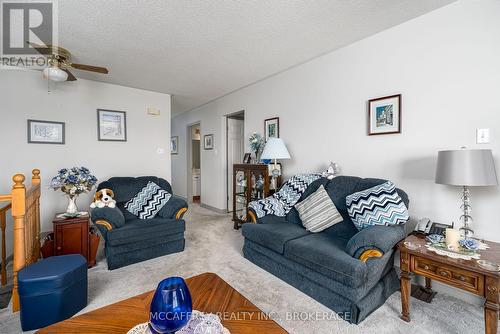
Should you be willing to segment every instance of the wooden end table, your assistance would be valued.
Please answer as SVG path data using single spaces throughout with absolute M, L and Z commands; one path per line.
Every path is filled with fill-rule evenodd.
M 464 290 L 484 298 L 485 332 L 489 334 L 496 334 L 498 329 L 499 309 L 500 272 L 494 272 L 486 270 L 480 267 L 475 260 L 454 259 L 449 257 L 436 254 L 425 247 L 426 241 L 424 236 L 411 235 L 399 243 L 398 247 L 401 253 L 400 258 L 401 278 L 400 276 L 402 309 L 401 318 L 406 321 L 410 321 L 409 301 L 411 284 L 409 275 L 413 273 L 425 277 L 427 289 L 431 290 L 431 280 L 435 280 L 448 285 Z M 491 248 L 480 251 L 481 259 L 500 264 L 500 244 L 487 241 L 483 241 Z M 412 251 L 404 245 L 405 240 L 421 246 Z
M 89 225 L 90 215 L 83 215 L 83 216 L 71 218 L 54 218 L 53 222 L 54 240 L 54 255 L 80 254 L 86 258 L 89 266 L 96 264 L 89 263 Z
M 222 324 L 233 334 L 253 334 L 257 333 L 276 334 L 288 333 L 274 321 L 270 319 L 259 309 L 217 275 L 212 273 L 205 273 L 185 280 L 192 296 L 193 308 L 199 311 L 214 313 L 222 316 Z M 41 329 L 37 333 L 65 334 L 78 333 L 106 334 L 125 333 L 134 326 L 148 321 L 150 305 L 154 291 L 145 293 L 66 320 Z

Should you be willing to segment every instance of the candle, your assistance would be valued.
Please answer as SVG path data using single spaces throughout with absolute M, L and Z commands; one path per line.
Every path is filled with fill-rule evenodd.
M 452 250 L 458 250 L 459 246 L 460 234 L 458 230 L 451 228 L 447 228 L 446 231 L 446 236 L 445 238 L 447 247 Z

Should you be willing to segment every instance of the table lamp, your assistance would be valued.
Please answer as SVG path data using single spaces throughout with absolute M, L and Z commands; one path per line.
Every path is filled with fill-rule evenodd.
M 473 234 L 473 230 L 470 228 L 469 224 L 472 219 L 470 212 L 471 211 L 470 198 L 470 191 L 469 187 L 482 186 L 493 186 L 498 185 L 494 162 L 491 149 L 467 149 L 463 148 L 459 150 L 453 150 L 439 151 L 438 155 L 435 182 L 439 184 L 458 186 L 462 187 L 462 203 L 463 215 L 459 218 L 463 220 L 463 226 L 459 229 L 464 231 L 465 239 Z
M 276 178 L 281 174 L 277 167 L 277 159 L 291 159 L 290 155 L 282 139 L 280 138 L 269 138 L 265 146 L 260 159 L 274 159 L 274 169 L 272 170 L 273 184 L 276 180 Z

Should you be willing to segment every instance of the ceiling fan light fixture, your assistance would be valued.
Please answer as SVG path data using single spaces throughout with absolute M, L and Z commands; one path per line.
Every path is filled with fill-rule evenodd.
M 43 70 L 42 74 L 45 79 L 48 79 L 52 81 L 58 82 L 62 82 L 67 80 L 68 76 L 68 74 L 64 71 L 59 68 L 59 67 L 54 66 L 52 67 L 48 67 Z

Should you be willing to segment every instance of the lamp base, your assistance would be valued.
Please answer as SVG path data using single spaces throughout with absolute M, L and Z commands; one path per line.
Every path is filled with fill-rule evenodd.
M 472 229 L 471 229 L 469 225 L 469 221 L 472 221 L 472 217 L 470 213 L 471 209 L 470 200 L 470 190 L 468 186 L 464 186 L 463 188 L 462 197 L 463 205 L 462 203 L 461 209 L 463 209 L 463 215 L 459 218 L 464 220 L 463 221 L 463 225 L 464 226 L 460 227 L 460 231 L 463 231 L 465 239 L 469 238 L 470 236 L 471 238 L 474 233 Z
M 459 228 L 460 231 L 463 231 L 464 237 L 466 239 L 472 237 L 474 235 L 474 231 L 468 226 L 465 225 Z

